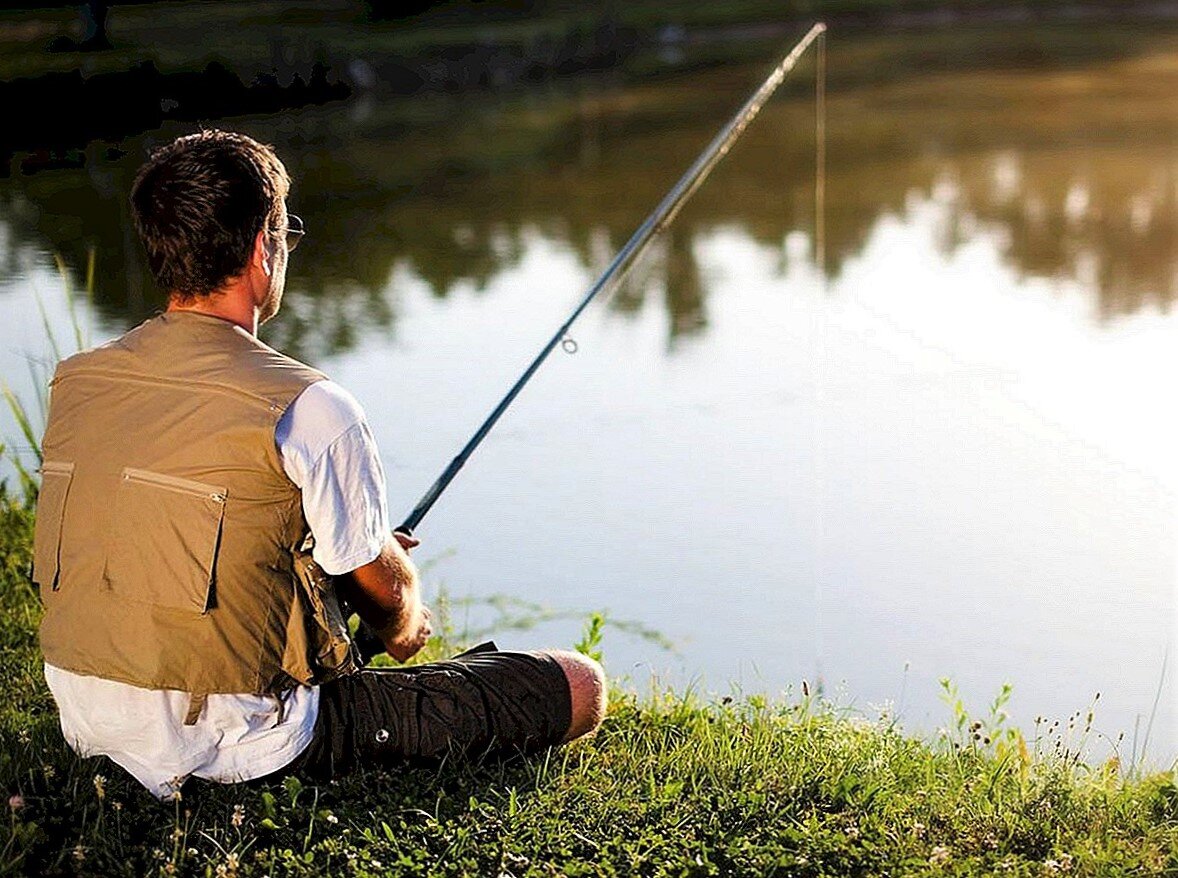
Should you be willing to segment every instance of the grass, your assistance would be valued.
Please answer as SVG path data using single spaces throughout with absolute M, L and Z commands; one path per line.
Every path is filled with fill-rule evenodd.
M 1115 759 L 1094 768 L 1079 760 L 1080 745 L 1045 729 L 1031 739 L 1003 726 L 1001 692 L 987 717 L 973 720 L 948 686 L 952 717 L 945 735 L 933 743 L 912 739 L 886 722 L 866 722 L 809 695 L 777 704 L 758 697 L 708 704 L 684 695 L 614 695 L 606 721 L 596 737 L 538 756 L 513 762 L 367 773 L 316 787 L 292 780 L 255 789 L 192 782 L 177 801 L 159 804 L 105 758 L 78 759 L 64 746 L 41 674 L 35 635 L 40 606 L 26 577 L 34 517 L 25 499 L 0 491 L 0 781 L 8 827 L 0 832 L 0 874 L 256 876 L 357 875 L 797 875 L 1170 875 L 1178 866 L 1178 790 L 1170 773 L 1126 777 Z M 582 647 L 598 646 L 599 625 L 589 625 Z

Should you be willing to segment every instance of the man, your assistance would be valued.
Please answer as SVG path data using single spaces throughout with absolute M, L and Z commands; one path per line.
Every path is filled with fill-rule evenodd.
M 383 468 L 361 408 L 349 394 L 322 374 L 258 342 L 256 329 L 279 310 L 289 254 L 303 234 L 302 222 L 286 212 L 289 177 L 273 150 L 241 134 L 211 130 L 180 138 L 155 153 L 137 175 L 131 195 L 136 224 L 157 282 L 168 295 L 168 309 L 120 338 L 61 362 L 53 380 L 35 535 L 34 572 L 46 608 L 41 633 L 46 678 L 60 711 L 63 735 L 80 754 L 105 754 L 162 798 L 192 776 L 230 783 L 296 771 L 321 780 L 361 767 L 479 753 L 526 751 L 572 739 L 597 728 L 604 710 L 604 678 L 598 664 L 576 653 L 478 651 L 443 662 L 409 668 L 359 670 L 339 610 L 337 588 L 373 628 L 394 658 L 404 662 L 422 649 L 432 631 L 409 552 L 417 540 L 388 531 Z

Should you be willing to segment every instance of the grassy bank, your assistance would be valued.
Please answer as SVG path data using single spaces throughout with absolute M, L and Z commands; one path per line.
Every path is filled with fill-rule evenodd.
M 617 696 L 597 737 L 539 757 L 505 764 L 377 772 L 322 786 L 287 784 L 246 789 L 191 783 L 178 801 L 159 804 L 108 761 L 75 758 L 61 741 L 52 704 L 41 680 L 34 634 L 38 612 L 35 594 L 26 581 L 33 518 L 23 501 L 4 494 L 0 499 L 0 790 L 8 810 L 6 831 L 0 831 L 0 874 L 177 875 L 799 875 L 1168 875 L 1178 868 L 1178 791 L 1170 775 L 1124 778 L 1115 762 L 1089 768 L 1047 730 L 1033 740 L 955 712 L 946 739 L 930 744 L 911 739 L 883 724 L 860 721 L 814 700 L 772 705 L 758 699 L 705 705 L 685 698 Z

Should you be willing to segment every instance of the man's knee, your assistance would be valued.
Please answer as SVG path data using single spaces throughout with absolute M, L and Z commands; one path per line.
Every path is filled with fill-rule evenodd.
M 604 671 L 598 662 L 580 653 L 565 651 L 548 651 L 560 665 L 568 682 L 571 698 L 571 719 L 570 726 L 563 740 L 569 741 L 593 731 L 599 726 L 605 714 L 607 697 Z

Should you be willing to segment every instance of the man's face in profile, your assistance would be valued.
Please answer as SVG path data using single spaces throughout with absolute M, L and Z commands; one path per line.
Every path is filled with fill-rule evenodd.
M 271 256 L 272 269 L 269 279 L 269 289 L 260 309 L 258 318 L 259 324 L 265 323 L 277 314 L 281 305 L 289 254 L 287 247 L 285 229 L 287 212 L 284 204 L 283 208 L 282 231 L 267 236 L 273 249 Z

